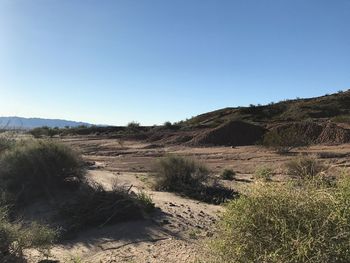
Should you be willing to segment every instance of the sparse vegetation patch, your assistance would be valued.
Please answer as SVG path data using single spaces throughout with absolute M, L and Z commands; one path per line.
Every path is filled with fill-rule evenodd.
M 155 186 L 156 190 L 175 192 L 182 194 L 195 199 L 210 203 L 220 203 L 233 198 L 238 194 L 231 190 L 219 185 L 215 181 L 210 178 L 208 168 L 191 159 L 175 156 L 169 156 L 164 158 L 163 158 L 157 163 L 155 171 Z
M 323 164 L 314 157 L 308 156 L 300 156 L 286 163 L 286 165 L 288 173 L 292 178 L 297 179 L 312 179 L 321 174 L 321 173 L 326 171 L 327 169 L 326 165 Z
M 275 129 L 268 132 L 264 135 L 263 141 L 263 145 L 266 147 L 274 149 L 276 152 L 281 153 L 281 154 L 290 152 L 293 149 L 299 147 L 304 147 L 309 145 L 310 143 L 309 139 L 298 131 L 295 127 L 288 127 L 290 128 L 286 128 L 279 130 Z
M 273 172 L 273 170 L 272 169 L 265 166 L 262 166 L 257 168 L 254 174 L 254 179 L 262 181 L 267 182 L 272 180 Z
M 229 181 L 233 180 L 236 174 L 232 169 L 226 169 L 220 174 L 220 178 L 224 180 L 231 180 Z
M 179 192 L 185 192 L 190 191 L 200 186 L 205 183 L 209 180 L 209 170 L 205 166 L 198 163 L 191 159 L 181 157 L 177 156 L 169 156 L 164 158 L 160 159 L 156 166 L 156 182 L 155 186 L 157 190 L 161 190 Z
M 350 262 L 349 250 L 350 236 L 350 206 L 348 201 L 350 196 L 350 179 L 346 176 L 333 188 L 308 187 L 304 188 L 296 187 L 292 184 L 257 184 L 251 193 L 229 203 L 226 211 L 219 225 L 219 231 L 215 240 L 211 245 L 215 253 L 214 262 L 282 262 L 288 263 L 297 262 L 328 262 Z
M 55 240 L 57 236 L 56 231 L 51 229 L 46 226 L 40 225 L 36 223 L 32 223 L 28 225 L 23 224 L 17 220 L 16 222 L 11 222 L 9 218 L 6 210 L 4 207 L 0 207 L 0 262 L 23 262 L 23 249 L 34 248 L 38 249 L 41 253 L 47 254 L 50 248 Z
M 3 153 L 0 157 L 0 183 L 2 191 L 11 193 L 17 204 L 24 202 L 25 203 L 31 202 L 35 198 L 46 196 L 47 197 L 51 196 L 58 190 L 76 185 L 83 177 L 84 171 L 82 162 L 78 154 L 71 149 L 64 145 L 56 143 L 52 141 L 40 140 L 30 140 L 26 141 L 21 141 Z
M 0 262 L 14 257 L 23 258 L 22 251 L 27 248 L 48 249 L 57 236 L 56 232 L 44 226 L 37 224 L 30 219 L 23 224 L 18 219 L 20 208 L 26 208 L 37 201 L 45 203 L 48 199 L 47 205 L 60 212 L 51 216 L 48 222 L 58 226 L 60 230 L 58 234 L 74 234 L 75 231 L 94 226 L 102 226 L 118 222 L 140 219 L 153 210 L 154 206 L 151 198 L 145 192 L 136 194 L 127 189 L 115 186 L 111 191 L 104 190 L 101 186 L 88 181 L 85 175 L 84 163 L 79 155 L 69 147 L 50 140 L 27 140 L 14 142 L 12 146 L 7 148 L 0 155 Z M 11 218 L 8 217 L 4 207 L 11 208 Z

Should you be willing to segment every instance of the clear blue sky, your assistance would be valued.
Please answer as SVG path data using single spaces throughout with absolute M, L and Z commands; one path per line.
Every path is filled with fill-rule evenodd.
M 59 118 L 105 124 L 125 124 L 133 120 L 146 124 L 158 124 L 168 120 L 176 121 L 219 108 L 270 102 L 288 98 L 317 96 L 350 88 L 350 0 L 122 0 L 0 0 L 0 116 L 15 115 L 29 117 Z

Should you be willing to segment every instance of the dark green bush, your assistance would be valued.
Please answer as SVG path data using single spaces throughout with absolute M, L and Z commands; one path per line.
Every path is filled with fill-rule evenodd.
M 144 215 L 152 210 L 154 206 L 151 199 L 144 193 L 134 194 L 125 189 L 116 187 L 111 191 L 106 191 L 100 186 L 86 180 L 82 158 L 69 147 L 52 141 L 42 140 L 29 140 L 27 141 L 17 142 L 14 146 L 6 150 L 0 157 L 0 187 L 1 191 L 0 200 L 0 204 L 6 204 L 12 207 L 17 208 L 30 204 L 37 200 L 41 200 L 50 199 L 50 204 L 55 208 L 59 208 L 61 216 L 59 220 L 65 223 L 63 229 L 80 229 L 85 227 L 101 225 L 142 218 Z M 18 209 L 13 209 L 14 215 Z
M 165 129 L 170 130 L 177 130 L 181 128 L 181 125 L 177 123 L 172 124 L 172 123 L 168 121 L 164 123 L 163 126 Z
M 233 180 L 236 174 L 232 169 L 226 169 L 220 174 L 220 178 L 224 180 Z
M 140 125 L 140 123 L 133 121 L 129 123 L 128 122 L 127 129 L 130 131 L 137 131 L 139 129 Z
M 77 153 L 65 145 L 50 141 L 34 140 L 20 142 L 3 153 L 0 157 L 0 187 L 2 190 L 12 194 L 19 203 L 23 201 L 30 202 L 33 198 L 46 196 L 47 197 L 52 196 L 56 190 L 65 189 L 70 186 L 77 185 L 79 181 L 83 179 L 84 171 L 82 165 L 82 161 Z
M 198 163 L 193 160 L 177 156 L 169 156 L 164 158 L 160 159 L 156 166 L 156 177 L 155 188 L 158 190 L 180 192 L 184 193 L 200 187 L 202 184 L 207 182 L 209 178 L 209 170 L 204 166 Z
M 325 263 L 350 262 L 349 246 L 350 242 L 350 182 L 349 177 L 345 177 L 334 188 L 304 187 L 296 187 L 292 184 L 257 184 L 251 193 L 229 203 L 219 225 L 217 236 L 211 244 L 214 254 L 214 262 L 266 262 L 285 263 L 306 262 L 310 263 L 317 262 Z
M 187 194 L 188 197 L 208 203 L 218 205 L 226 202 L 235 198 L 239 197 L 239 193 L 235 191 L 232 189 L 225 187 L 214 182 L 214 183 L 209 184 L 207 185 L 203 185 L 199 188 L 188 193 Z
M 291 127 L 292 128 L 287 128 L 279 131 L 275 130 L 272 130 L 268 132 L 264 135 L 263 142 L 262 144 L 266 147 L 274 149 L 276 152 L 281 153 L 287 153 L 291 151 L 293 149 L 299 147 L 305 147 L 310 145 L 308 138 L 307 138 L 298 132 L 295 128 Z
M 210 178 L 208 168 L 200 164 L 193 160 L 177 156 L 169 156 L 164 158 L 163 158 L 157 163 L 155 171 L 155 186 L 156 190 L 175 192 L 204 202 L 218 204 L 224 202 L 237 196 L 237 193 L 231 189 L 226 188 L 217 184 L 216 181 Z
M 166 121 L 163 125 L 165 128 L 170 129 L 172 128 L 172 123 L 170 121 Z
M 51 138 L 55 136 L 56 135 L 60 134 L 62 131 L 57 127 L 53 128 L 45 126 L 41 127 L 35 128 L 29 131 L 29 132 L 33 137 L 37 139 L 40 138 L 45 137 L 49 137 Z

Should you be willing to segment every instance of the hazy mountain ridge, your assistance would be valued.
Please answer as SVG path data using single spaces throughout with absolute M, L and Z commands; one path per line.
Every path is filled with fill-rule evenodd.
M 83 125 L 86 126 L 90 126 L 93 124 L 82 122 L 72 121 L 59 119 L 55 119 L 35 118 L 27 118 L 15 116 L 10 116 L 8 117 L 0 117 L 0 128 L 9 128 L 26 129 L 30 129 L 38 127 L 47 126 L 52 128 L 56 127 L 61 128 L 68 126 L 71 127 L 75 127 Z

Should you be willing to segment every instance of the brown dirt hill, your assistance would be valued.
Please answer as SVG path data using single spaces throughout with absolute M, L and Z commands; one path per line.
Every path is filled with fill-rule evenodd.
M 350 131 L 349 129 L 345 129 L 339 126 L 332 123 L 327 123 L 324 127 L 321 134 L 319 135 L 317 143 L 349 143 L 350 141 Z
M 244 107 L 226 108 L 202 114 L 185 121 L 181 125 L 188 128 L 204 127 L 208 127 L 212 128 L 217 127 L 230 120 L 237 120 L 256 123 L 263 125 L 267 125 L 273 123 L 300 121 L 311 119 L 319 121 L 323 119 L 340 122 L 345 120 L 350 121 L 350 90 L 334 94 L 311 98 L 287 100 L 281 101 L 277 103 L 271 103 L 267 105 L 252 105 L 248 107 Z
M 149 136 L 147 141 L 150 142 L 162 145 L 179 145 L 181 144 L 191 146 L 238 146 L 253 145 L 262 140 L 265 133 L 269 130 L 275 130 L 282 133 L 285 129 L 291 129 L 301 136 L 305 137 L 313 144 L 335 144 L 350 143 L 350 131 L 349 127 L 336 123 L 328 121 L 300 121 L 277 123 L 270 124 L 265 127 L 258 125 L 242 121 L 229 121 L 216 128 L 204 128 L 191 131 L 173 131 L 157 132 Z
M 265 129 L 260 126 L 240 121 L 230 121 L 218 127 L 204 132 L 193 138 L 189 143 L 191 145 L 212 145 L 235 146 L 251 145 L 260 140 L 265 132 Z
M 304 136 L 309 139 L 310 142 L 314 144 L 335 144 L 350 143 L 350 130 L 342 127 L 334 123 L 328 122 L 320 123 L 312 122 L 305 121 L 307 122 L 295 122 L 277 125 L 270 130 L 275 130 L 278 132 L 282 132 L 283 130 L 292 128 L 295 131 L 302 136 Z

